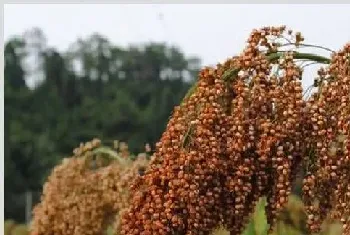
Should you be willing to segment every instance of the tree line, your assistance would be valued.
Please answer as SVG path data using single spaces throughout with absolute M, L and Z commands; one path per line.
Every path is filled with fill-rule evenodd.
M 180 48 L 162 43 L 148 43 L 123 47 L 114 44 L 102 35 L 95 33 L 88 37 L 79 39 L 71 44 L 65 52 L 48 46 L 42 29 L 34 28 L 10 39 L 5 44 L 4 53 L 5 63 L 4 80 L 5 124 L 5 219 L 13 219 L 21 223 L 25 220 L 24 207 L 24 199 L 17 195 L 22 195 L 27 191 L 41 191 L 43 182 L 51 169 L 61 159 L 70 155 L 74 147 L 95 137 L 105 140 L 118 140 L 127 142 L 132 153 L 142 151 L 145 143 L 155 144 L 160 137 L 174 106 L 180 102 L 196 77 L 200 67 L 200 60 L 196 57 L 187 56 Z

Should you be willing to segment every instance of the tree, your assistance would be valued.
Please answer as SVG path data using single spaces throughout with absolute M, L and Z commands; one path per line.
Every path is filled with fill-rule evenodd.
M 5 48 L 4 54 L 5 64 L 4 75 L 5 73 L 5 79 L 9 89 L 13 89 L 18 90 L 22 88 L 26 87 L 26 84 L 24 76 L 24 71 L 22 67 L 23 51 L 25 43 L 19 38 L 14 38 L 12 39 L 6 43 Z

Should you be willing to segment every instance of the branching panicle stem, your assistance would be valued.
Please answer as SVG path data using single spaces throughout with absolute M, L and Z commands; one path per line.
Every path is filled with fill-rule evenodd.
M 332 61 L 329 58 L 318 55 L 312 53 L 308 53 L 294 52 L 293 55 L 294 59 L 302 59 L 312 61 L 316 63 L 324 64 L 328 64 Z M 286 54 L 283 52 L 278 51 L 278 52 L 271 53 L 267 53 L 266 55 L 269 62 L 274 63 L 276 62 Z M 240 68 L 234 68 L 232 69 L 227 71 L 223 74 L 222 79 L 225 80 L 230 80 L 234 78 L 238 75 L 238 73 L 240 70 Z M 197 85 L 197 82 L 195 82 L 186 94 L 183 100 L 185 100 L 191 96 L 196 89 Z

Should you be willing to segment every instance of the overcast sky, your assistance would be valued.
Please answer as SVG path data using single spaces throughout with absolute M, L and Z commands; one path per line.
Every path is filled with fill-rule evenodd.
M 161 4 L 157 5 L 150 5 L 92 4 L 63 4 L 59 5 L 53 4 L 19 4 L 17 5 L 5 5 L 4 26 L 4 32 L 5 40 L 13 35 L 20 34 L 32 27 L 40 27 L 44 32 L 48 40 L 48 45 L 64 50 L 79 37 L 84 37 L 96 32 L 105 36 L 116 45 L 125 46 L 131 43 L 151 41 L 164 41 L 179 46 L 186 54 L 199 56 L 204 64 L 214 64 L 240 52 L 251 30 L 263 26 L 278 25 L 282 24 L 303 33 L 308 43 L 323 45 L 336 50 L 341 48 L 345 43 L 350 41 L 350 5 L 251 5 L 220 4 L 216 5 L 174 5 Z

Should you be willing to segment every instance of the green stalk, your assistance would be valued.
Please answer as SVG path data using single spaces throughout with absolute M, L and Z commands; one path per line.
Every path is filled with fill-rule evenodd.
M 329 64 L 331 60 L 328 58 L 310 53 L 306 53 L 294 52 L 294 56 L 293 54 L 294 59 L 304 59 L 320 63 L 325 64 Z M 274 62 L 281 58 L 284 54 L 285 53 L 279 52 L 275 52 L 277 53 L 273 53 L 267 54 L 267 58 L 270 62 Z
M 127 165 L 128 161 L 119 156 L 116 152 L 111 149 L 107 147 L 100 147 L 94 150 L 93 151 L 94 154 L 101 154 L 103 158 L 104 157 L 107 157 L 107 159 L 112 160 L 117 160 L 120 164 L 124 166 Z
M 313 61 L 322 64 L 328 64 L 332 61 L 329 58 L 310 53 L 306 53 L 294 52 L 294 56 L 293 54 L 294 59 L 303 59 Z M 228 70 L 223 74 L 222 79 L 229 81 L 233 78 L 237 76 L 241 68 L 235 68 Z M 267 60 L 271 62 L 276 62 L 286 54 L 283 52 L 273 52 L 275 53 L 270 53 L 266 54 Z M 182 102 L 192 95 L 194 91 L 195 91 L 197 86 L 197 82 L 195 82 L 186 94 Z

